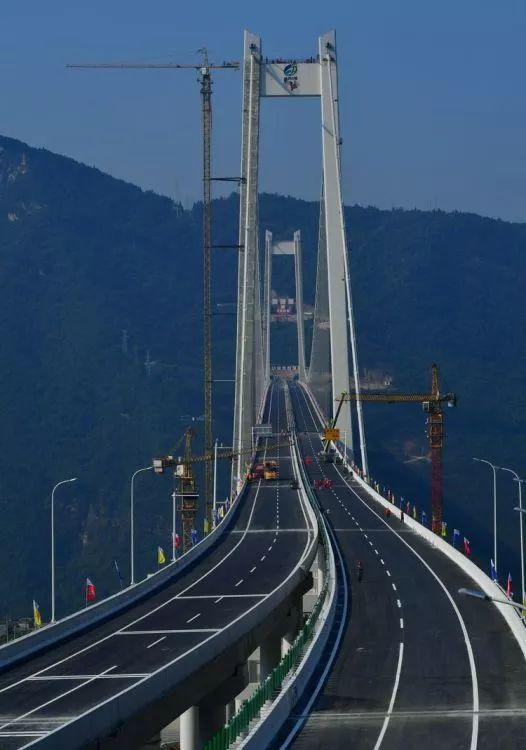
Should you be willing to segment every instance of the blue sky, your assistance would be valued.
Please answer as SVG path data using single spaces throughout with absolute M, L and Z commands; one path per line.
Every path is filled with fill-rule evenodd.
M 241 55 L 243 27 L 262 35 L 265 55 L 294 57 L 315 55 L 317 35 L 334 27 L 338 36 L 345 201 L 388 208 L 395 206 L 469 211 L 526 222 L 526 4 L 523 0 L 489 1 L 369 0 L 365 2 L 268 2 L 149 0 L 92 0 L 88 3 L 27 0 L 3 5 L 0 32 L 0 86 L 2 97 L 1 133 L 74 157 L 110 173 L 188 203 L 200 194 L 200 130 L 198 89 L 193 72 L 109 72 L 65 70 L 66 61 L 194 61 L 198 47 L 208 46 L 212 60 L 235 59 Z M 320 174 L 319 103 L 312 101 L 263 102 L 261 188 L 312 199 L 318 197 Z M 240 73 L 220 72 L 214 82 L 214 174 L 233 175 L 239 172 Z

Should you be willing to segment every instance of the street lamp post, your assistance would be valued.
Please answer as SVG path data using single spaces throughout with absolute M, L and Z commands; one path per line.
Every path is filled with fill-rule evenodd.
M 497 493 L 496 472 L 500 468 L 489 461 L 479 458 L 473 458 L 474 461 L 484 463 L 490 466 L 493 472 L 493 498 L 494 522 L 493 526 L 494 538 L 494 557 L 493 557 L 495 569 L 498 575 L 497 545 Z
M 51 621 L 53 624 L 56 620 L 55 615 L 55 542 L 54 519 L 54 498 L 55 492 L 59 486 L 76 481 L 77 477 L 58 482 L 53 488 L 51 496 Z
M 502 471 L 505 471 L 511 473 L 518 484 L 519 492 L 519 506 L 520 532 L 520 542 L 521 564 L 521 604 L 524 604 L 525 598 L 525 583 L 524 560 L 523 531 L 523 519 L 522 490 L 522 485 L 523 481 L 514 470 L 502 467 Z
M 217 510 L 217 462 L 218 454 L 217 456 L 218 446 L 218 440 L 216 437 L 214 448 L 214 470 L 213 493 L 213 500 L 212 523 L 212 527 L 214 530 L 216 526 Z
M 526 608 L 523 604 L 519 604 L 508 599 L 498 599 L 487 594 L 477 589 L 460 588 L 457 592 L 461 595 L 479 599 L 486 601 L 490 601 L 501 604 L 509 605 L 523 613 Z
M 130 578 L 130 585 L 135 585 L 134 570 L 134 481 L 136 476 L 141 473 L 146 471 L 153 470 L 153 465 L 136 470 L 131 478 L 130 491 L 130 569 L 131 573 Z

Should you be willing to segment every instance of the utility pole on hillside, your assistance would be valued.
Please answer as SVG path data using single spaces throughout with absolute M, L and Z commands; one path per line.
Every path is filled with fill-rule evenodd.
M 207 49 L 203 48 L 197 51 L 202 55 L 202 62 L 198 64 L 148 63 L 100 63 L 68 64 L 66 68 L 85 69 L 188 69 L 197 70 L 202 102 L 203 178 L 203 353 L 204 377 L 204 454 L 213 457 L 212 418 L 212 332 L 211 287 L 211 251 L 212 247 L 211 216 L 211 179 L 235 181 L 239 178 L 211 178 L 211 146 L 212 112 L 211 100 L 212 88 L 212 70 L 229 69 L 239 70 L 239 62 L 235 61 L 216 64 L 209 62 Z M 205 532 L 211 531 L 212 525 L 213 483 L 213 463 L 211 458 L 205 462 Z

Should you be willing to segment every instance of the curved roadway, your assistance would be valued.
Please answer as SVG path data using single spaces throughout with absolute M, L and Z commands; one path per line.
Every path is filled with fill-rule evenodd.
M 291 466 L 289 447 L 265 448 L 261 452 L 279 459 L 281 478 L 278 482 L 260 482 L 249 487 L 240 501 L 243 505 L 233 531 L 224 535 L 220 543 L 189 572 L 180 576 L 164 590 L 108 622 L 53 648 L 27 663 L 9 670 L 0 676 L 0 748 L 8 750 L 36 745 L 54 731 L 59 732 L 87 712 L 96 712 L 99 707 L 138 685 L 162 676 L 163 670 L 176 662 L 184 672 L 185 662 L 194 658 L 203 644 L 213 639 L 217 640 L 217 653 L 221 652 L 221 636 L 233 624 L 252 611 L 287 579 L 305 556 L 314 535 L 298 492 L 289 488 Z M 288 426 L 282 382 L 272 382 L 265 414 L 278 434 Z M 270 445 L 280 441 L 279 437 L 265 440 Z M 192 696 L 184 696 L 190 705 Z
M 482 601 L 462 598 L 456 593 L 461 586 L 473 587 L 473 582 L 451 561 L 393 518 L 386 519 L 381 509 L 357 484 L 342 473 L 341 466 L 320 462 L 317 455 L 321 447 L 319 422 L 303 389 L 294 383 L 291 390 L 302 455 L 312 457 L 312 464 L 306 467 L 311 480 L 327 477 L 333 480 L 333 489 L 318 490 L 318 498 L 332 527 L 350 586 L 347 624 L 326 681 L 320 680 L 318 698 L 288 722 L 287 729 L 302 727 L 291 745 L 298 750 L 314 748 L 380 750 L 458 748 L 486 750 L 523 747 L 526 743 L 526 665 L 520 648 L 495 607 Z M 359 583 L 355 566 L 360 559 L 364 565 L 364 579 Z

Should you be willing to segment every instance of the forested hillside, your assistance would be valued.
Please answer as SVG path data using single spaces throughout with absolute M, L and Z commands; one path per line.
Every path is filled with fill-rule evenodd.
M 141 190 L 80 163 L 0 137 L 0 571 L 0 614 L 28 614 L 33 596 L 49 616 L 49 509 L 51 488 L 58 480 L 77 475 L 78 481 L 57 491 L 59 609 L 63 612 L 80 605 L 85 575 L 96 579 L 101 595 L 119 587 L 112 560 L 117 559 L 125 581 L 128 575 L 129 476 L 156 453 L 170 451 L 187 423 L 202 413 L 200 205 L 188 212 L 168 199 Z M 426 388 L 430 363 L 439 362 L 445 387 L 458 392 L 459 408 L 447 414 L 446 517 L 471 539 L 475 554 L 487 557 L 491 507 L 490 476 L 470 460 L 477 454 L 526 473 L 522 447 L 526 430 L 526 411 L 522 397 L 526 368 L 526 342 L 522 323 L 526 264 L 526 227 L 471 215 L 352 207 L 347 213 L 361 367 L 386 371 L 399 389 Z M 424 419 L 417 406 L 375 407 L 366 409 L 366 424 L 373 474 L 420 504 L 427 502 L 428 463 L 403 463 L 425 446 Z M 154 569 L 157 543 L 169 548 L 171 481 L 143 474 L 137 484 L 138 573 Z M 283 238 L 299 227 L 303 234 L 307 302 L 313 304 L 318 204 L 265 194 L 260 200 L 260 226 Z M 228 380 L 234 372 L 236 260 L 233 250 L 218 250 L 214 260 L 215 378 Z M 518 552 L 518 524 L 514 512 L 516 486 L 501 480 L 501 533 L 503 560 Z M 214 204 L 215 243 L 237 242 L 237 196 Z M 216 434 L 227 444 L 231 438 L 232 385 L 224 382 L 215 386 Z M 293 292 L 291 270 L 285 262 L 275 266 L 275 288 Z M 290 331 L 276 338 L 273 357 L 284 361 Z

